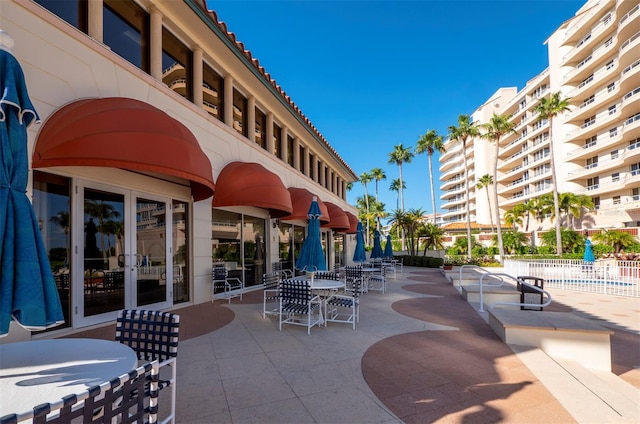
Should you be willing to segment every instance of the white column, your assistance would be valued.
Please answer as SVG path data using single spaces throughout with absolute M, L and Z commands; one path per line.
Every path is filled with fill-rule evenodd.
M 305 175 L 309 176 L 310 178 L 311 174 L 310 163 L 309 157 L 310 159 L 310 152 L 308 148 L 305 148 L 304 155 L 305 156 L 301 159 L 304 161 Z
M 233 84 L 234 80 L 231 75 L 227 74 L 224 78 L 224 123 L 233 128 Z
M 281 144 L 280 148 L 281 153 L 281 157 L 284 162 L 287 162 L 288 154 L 288 142 L 287 138 L 288 132 L 287 127 L 282 126 L 281 131 Z
M 274 136 L 273 131 L 274 119 L 272 111 L 266 114 L 266 136 L 267 140 L 266 141 L 267 151 L 272 154 L 274 153 L 274 142 L 273 138 Z
M 102 43 L 103 41 L 103 0 L 89 0 L 87 5 L 88 9 L 88 35 L 92 38 Z
M 256 102 L 254 96 L 249 96 L 247 100 L 247 112 L 246 110 L 247 116 L 247 137 L 251 142 L 255 142 L 255 114 Z
M 196 106 L 203 107 L 203 50 L 197 45 L 193 50 L 193 61 L 192 65 L 193 71 L 193 101 Z
M 151 5 L 150 10 L 150 73 L 152 77 L 158 80 L 162 80 L 162 26 L 163 17 L 160 11 L 155 7 Z

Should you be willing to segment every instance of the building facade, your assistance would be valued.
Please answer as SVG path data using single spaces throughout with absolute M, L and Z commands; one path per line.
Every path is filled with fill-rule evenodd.
M 526 83 L 523 89 L 501 88 L 473 113 L 473 120 L 479 124 L 486 123 L 494 113 L 511 116 L 515 131 L 501 139 L 498 155 L 497 184 L 501 216 L 515 206 L 552 192 L 550 142 L 553 146 L 558 191 L 588 196 L 596 207 L 572 223 L 574 228 L 583 230 L 605 228 L 637 228 L 640 221 L 640 152 L 640 7 L 635 0 L 590 0 L 552 34 L 546 42 L 548 47 L 549 67 Z M 472 221 L 486 225 L 490 220 L 489 211 L 495 211 L 495 205 L 476 184 L 483 175 L 492 174 L 495 146 L 480 139 L 470 141 L 467 151 L 468 172 L 464 172 L 460 142 L 447 140 L 445 146 L 447 152 L 441 156 L 441 187 L 443 192 L 445 222 L 462 222 L 470 212 Z M 556 92 L 569 99 L 569 111 L 554 118 L 551 129 L 549 121 L 539 119 L 534 109 L 541 98 Z M 522 222 L 518 227 L 529 232 L 553 228 L 553 223 L 549 216 Z M 471 193 L 469 203 L 464 197 L 464 187 L 468 180 Z
M 357 180 L 355 173 L 263 67 L 207 7 L 204 0 L 68 0 L 7 0 L 0 2 L 0 28 L 11 36 L 2 43 L 22 64 L 30 96 L 42 122 L 29 128 L 29 150 L 32 154 L 29 188 L 63 304 L 67 331 L 114 320 L 118 311 L 125 308 L 167 309 L 212 300 L 212 265 L 225 266 L 231 276 L 241 279 L 248 290 L 261 284 L 262 274 L 276 268 L 291 268 L 306 233 L 306 214 L 312 198 L 317 196 L 323 212 L 322 240 L 329 266 L 348 263 L 355 245 L 356 209 L 346 203 L 346 184 Z

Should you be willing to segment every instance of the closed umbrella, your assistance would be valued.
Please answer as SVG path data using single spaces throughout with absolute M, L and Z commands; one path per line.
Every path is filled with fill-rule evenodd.
M 13 55 L 0 47 L 0 143 L 0 325 L 0 336 L 7 335 L 12 318 L 28 330 L 41 330 L 61 324 L 64 320 L 61 304 L 35 214 L 31 203 L 25 193 L 28 180 L 27 135 L 27 126 L 39 119 L 29 99 L 21 67 Z M 0 31 L 0 37 L 8 37 Z
M 354 252 L 353 261 L 356 262 L 366 262 L 366 254 L 364 244 L 364 229 L 362 223 L 358 222 L 357 226 L 356 237 L 356 247 Z
M 375 229 L 374 234 L 374 241 L 371 256 L 372 259 L 382 258 L 384 254 L 381 245 L 381 236 L 379 231 Z
M 595 257 L 592 249 L 592 245 L 591 241 L 587 238 L 585 245 L 585 249 L 583 257 L 583 261 L 586 263 L 592 263 L 595 261 Z
M 308 227 L 307 236 L 303 243 L 298 257 L 295 264 L 297 269 L 312 272 L 320 270 L 326 270 L 326 263 L 321 241 L 320 236 L 320 223 L 319 219 L 322 215 L 317 201 L 317 197 L 314 196 L 308 212 Z
M 386 243 L 384 251 L 384 258 L 393 258 L 394 256 L 392 247 L 392 243 L 390 234 L 386 236 Z

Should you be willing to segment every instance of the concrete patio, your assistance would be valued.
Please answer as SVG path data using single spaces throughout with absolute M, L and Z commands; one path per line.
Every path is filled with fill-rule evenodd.
M 535 348 L 511 347 L 501 341 L 474 307 L 467 303 L 437 269 L 405 267 L 404 272 L 388 280 L 388 293 L 368 293 L 361 297 L 361 319 L 355 331 L 347 324 L 330 323 L 327 328 L 312 328 L 310 337 L 303 326 L 286 326 L 279 332 L 277 318 L 262 319 L 262 291 L 245 294 L 243 301 L 190 306 L 175 312 L 181 313 L 181 337 L 178 360 L 177 423 L 413 423 L 442 422 L 463 423 L 518 422 L 536 423 L 639 422 L 640 413 L 640 300 L 633 298 L 604 297 L 577 293 L 553 293 L 558 301 L 554 309 L 584 314 L 615 331 L 612 341 L 612 370 L 606 384 L 616 395 L 617 403 L 606 400 L 584 380 L 595 378 L 588 370 L 568 371 Z M 108 337 L 112 329 L 105 327 L 71 336 Z

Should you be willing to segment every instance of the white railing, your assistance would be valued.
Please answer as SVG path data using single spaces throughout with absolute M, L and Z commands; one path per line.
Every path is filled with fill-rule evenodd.
M 613 259 L 601 259 L 592 264 L 579 260 L 520 260 L 508 259 L 504 261 L 504 271 L 510 274 L 543 278 L 545 287 L 562 289 L 632 297 L 640 297 L 640 261 L 621 261 Z

